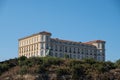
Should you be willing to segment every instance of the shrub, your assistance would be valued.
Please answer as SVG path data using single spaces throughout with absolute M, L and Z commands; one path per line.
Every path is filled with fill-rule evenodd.
M 115 66 L 118 68 L 120 68 L 120 59 L 115 62 Z
M 84 59 L 84 62 L 90 64 L 91 65 L 96 63 L 97 61 L 92 58 L 88 59 Z
M 62 59 L 58 58 L 50 57 L 46 57 L 44 58 L 43 59 L 43 63 L 47 65 L 45 66 L 56 65 L 60 65 L 62 63 Z
M 72 79 L 77 80 L 81 79 L 85 74 L 85 71 L 83 66 L 79 65 L 77 65 L 77 64 L 73 66 L 72 69 Z
M 29 67 L 25 66 L 22 66 L 20 69 L 19 74 L 23 75 L 27 73 L 27 68 Z
M 47 71 L 45 67 L 43 66 L 45 65 L 39 65 L 37 71 L 36 69 L 36 73 L 40 73 L 38 74 L 45 73 Z
M 77 64 L 85 64 L 81 61 L 75 60 L 69 60 L 69 63 L 68 61 L 67 66 L 71 67 Z
M 28 57 L 22 56 L 18 58 L 18 62 L 19 66 L 24 66 L 26 62 L 27 58 Z
M 59 76 L 66 75 L 70 74 L 69 70 L 70 71 L 69 69 L 65 67 L 66 68 L 59 68 L 56 70 L 56 74 Z
M 1 64 L 0 65 L 0 74 L 8 70 L 9 69 L 9 65 L 7 63 L 3 63 Z

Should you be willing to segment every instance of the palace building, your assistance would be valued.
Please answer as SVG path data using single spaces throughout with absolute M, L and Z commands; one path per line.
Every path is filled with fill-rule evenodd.
M 18 40 L 19 42 L 18 50 L 19 52 L 19 57 L 22 56 L 26 56 L 27 58 L 32 57 L 44 57 L 48 55 L 51 56 L 55 57 L 64 58 L 65 55 L 69 56 L 67 57 L 69 58 L 81 60 L 82 59 L 88 58 L 92 58 L 98 61 L 105 61 L 105 41 L 101 40 L 95 40 L 87 42 L 78 42 L 66 40 L 64 40 L 57 38 L 51 38 L 51 35 L 53 35 L 49 32 L 44 31 L 42 32 L 41 32 L 25 37 Z

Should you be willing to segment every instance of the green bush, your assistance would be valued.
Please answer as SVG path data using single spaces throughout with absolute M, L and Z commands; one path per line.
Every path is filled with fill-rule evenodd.
M 22 56 L 18 58 L 18 62 L 19 66 L 24 66 L 27 60 L 27 57 L 23 56 Z
M 34 66 L 34 65 L 38 65 L 43 64 L 43 59 L 40 57 L 31 57 L 27 60 Z
M 115 62 L 115 66 L 118 68 L 120 68 L 120 59 Z
M 107 72 L 112 69 L 115 69 L 115 67 L 114 63 L 113 63 L 109 61 L 105 62 L 98 62 L 92 65 L 93 67 L 94 65 L 94 69 L 95 69 L 101 73 Z
M 73 66 L 72 69 L 72 79 L 77 80 L 81 79 L 81 77 L 82 79 L 85 74 L 85 70 L 83 66 L 79 64 L 77 64 Z
M 43 63 L 47 65 L 45 66 L 55 65 L 59 65 L 63 62 L 62 59 L 58 58 L 50 57 L 46 57 L 44 58 L 43 59 Z
M 57 76 L 68 75 L 71 73 L 68 71 L 71 71 L 67 68 L 58 68 L 56 71 Z
M 0 74 L 1 74 L 6 71 L 10 68 L 8 64 L 6 63 L 1 63 L 0 66 Z
M 38 74 L 45 73 L 47 71 L 45 67 L 43 66 L 45 65 L 39 65 L 39 66 L 36 71 L 36 73 L 40 73 Z
M 77 64 L 84 64 L 83 61 L 73 60 L 69 60 L 69 63 L 68 61 L 67 66 L 71 67 Z
M 91 65 L 96 63 L 97 61 L 92 58 L 88 58 L 90 59 L 84 59 L 84 63 L 86 63 L 91 64 Z
M 25 66 L 22 66 L 20 69 L 19 74 L 23 75 L 27 73 L 27 68 L 29 67 Z

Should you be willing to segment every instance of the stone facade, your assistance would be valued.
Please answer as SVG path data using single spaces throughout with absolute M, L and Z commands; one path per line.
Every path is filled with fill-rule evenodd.
M 83 42 L 77 42 L 65 40 L 63 40 L 56 38 L 51 38 L 51 36 L 52 34 L 48 32 L 42 31 L 44 32 L 42 32 L 29 36 L 19 39 L 19 57 L 21 56 L 25 56 L 29 58 L 30 57 L 38 57 L 36 56 L 44 57 L 48 55 L 50 56 L 62 58 L 66 55 L 70 58 L 75 59 L 79 59 L 79 60 L 87 58 L 92 58 L 99 61 L 105 61 L 105 41 L 100 40 L 96 40 L 82 43 Z

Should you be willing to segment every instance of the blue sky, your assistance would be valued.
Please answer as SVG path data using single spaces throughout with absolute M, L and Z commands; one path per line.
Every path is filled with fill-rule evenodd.
M 120 59 L 120 8 L 120 1 L 118 0 L 0 0 L 0 61 L 16 57 L 18 56 L 18 39 L 25 36 L 42 31 L 48 31 L 52 33 L 52 37 L 55 37 L 63 39 L 68 40 L 78 41 L 85 42 L 98 39 L 107 41 L 106 42 L 106 60 L 114 61 Z

